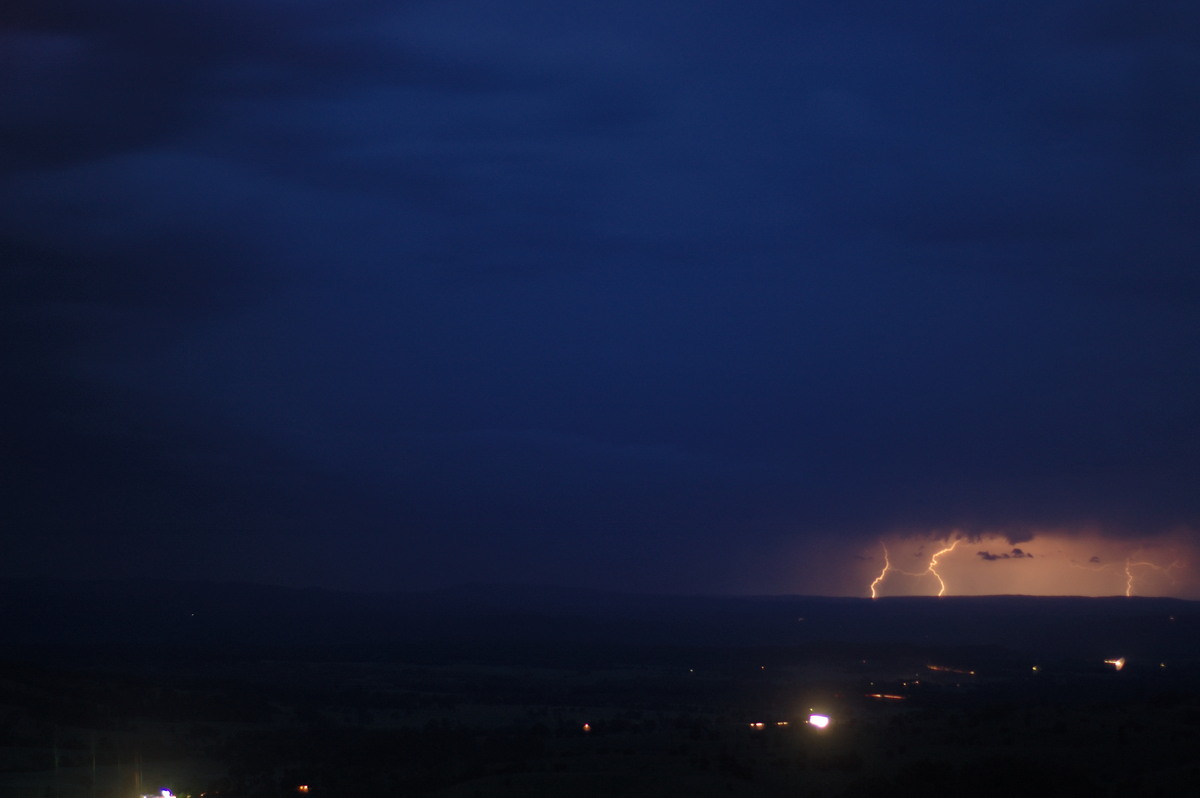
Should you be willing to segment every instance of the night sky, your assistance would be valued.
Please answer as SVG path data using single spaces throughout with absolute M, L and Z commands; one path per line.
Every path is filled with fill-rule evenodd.
M 234 580 L 372 590 L 441 588 L 471 581 L 558 584 L 631 591 L 866 594 L 887 550 L 909 575 L 885 580 L 891 592 L 930 593 L 929 555 L 958 539 L 945 564 L 949 593 L 1044 592 L 1135 593 L 1200 597 L 1200 4 L 1167 0 L 700 2 L 692 0 L 8 0 L 0 12 L 0 322 L 3 331 L 3 576 Z

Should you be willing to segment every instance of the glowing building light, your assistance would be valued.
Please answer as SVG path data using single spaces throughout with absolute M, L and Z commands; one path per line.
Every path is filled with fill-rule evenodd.
M 1105 663 L 1113 666 L 1115 670 L 1119 672 L 1125 667 L 1126 661 L 1127 660 L 1123 657 L 1115 659 L 1108 659 L 1104 661 Z
M 590 723 L 585 722 L 582 726 L 582 731 L 586 733 L 591 731 L 591 728 Z
M 753 729 L 762 729 L 766 726 L 764 722 L 752 722 L 747 725 Z
M 298 785 L 297 791 L 301 793 L 307 793 L 311 790 L 308 785 Z
M 808 719 L 809 725 L 819 729 L 823 729 L 829 726 L 830 722 L 830 717 L 820 714 L 811 714 Z

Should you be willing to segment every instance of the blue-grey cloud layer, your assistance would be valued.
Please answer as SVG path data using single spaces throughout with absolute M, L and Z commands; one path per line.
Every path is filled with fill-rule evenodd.
M 130 2 L 16 2 L 0 13 L 0 256 L 8 404 L 6 469 L 20 496 L 5 512 L 24 540 L 14 569 L 168 566 L 295 581 L 438 583 L 501 575 L 558 582 L 571 573 L 596 584 L 699 589 L 730 577 L 722 568 L 791 535 L 873 535 L 893 527 L 1023 528 L 1091 523 L 1123 535 L 1197 523 L 1200 271 L 1200 58 L 1198 12 L 1180 3 L 826 3 Z

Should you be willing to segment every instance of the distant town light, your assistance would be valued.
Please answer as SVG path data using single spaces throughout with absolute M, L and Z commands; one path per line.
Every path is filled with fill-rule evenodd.
M 808 721 L 809 724 L 817 728 L 824 729 L 830 724 L 830 718 L 827 716 L 819 714 L 810 714 Z
M 961 669 L 948 666 L 930 664 L 926 666 L 928 670 L 946 672 L 963 675 L 976 675 L 976 671 L 972 670 Z
M 1113 666 L 1115 670 L 1119 672 L 1125 667 L 1126 661 L 1127 660 L 1123 657 L 1115 659 L 1108 659 L 1104 661 L 1105 663 Z
M 582 731 L 586 733 L 591 731 L 591 728 L 590 723 L 585 722 L 582 726 Z

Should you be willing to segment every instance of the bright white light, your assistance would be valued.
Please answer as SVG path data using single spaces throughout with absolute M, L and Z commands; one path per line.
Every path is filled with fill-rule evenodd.
M 808 723 L 817 728 L 826 728 L 830 722 L 830 718 L 827 716 L 819 714 L 813 714 L 809 716 Z

